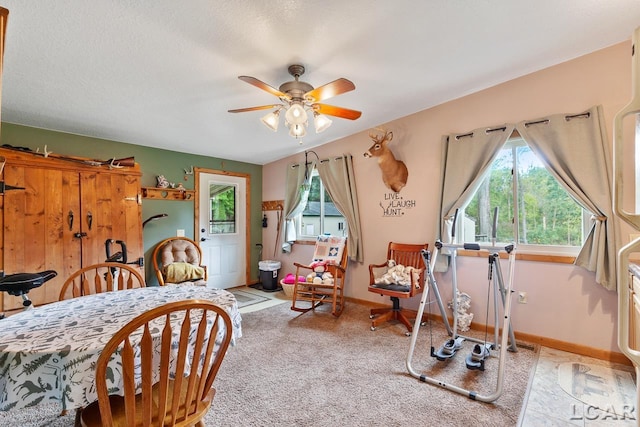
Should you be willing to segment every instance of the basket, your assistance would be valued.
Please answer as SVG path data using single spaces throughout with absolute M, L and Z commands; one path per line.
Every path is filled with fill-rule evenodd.
M 294 288 L 294 284 L 288 284 L 283 282 L 283 280 L 280 280 L 280 283 L 283 290 L 287 298 L 292 298 L 293 296 Z

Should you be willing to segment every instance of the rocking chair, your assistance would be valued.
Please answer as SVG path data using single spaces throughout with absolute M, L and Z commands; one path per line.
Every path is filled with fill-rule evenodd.
M 326 302 L 331 302 L 331 313 L 336 317 L 340 316 L 344 308 L 344 283 L 348 259 L 346 245 L 346 237 L 340 237 L 323 235 L 317 237 L 312 263 L 308 265 L 297 263 L 293 263 L 296 268 L 291 310 L 305 312 L 312 310 Z M 322 265 L 325 273 L 329 272 L 331 277 L 325 274 L 318 274 L 315 270 L 318 265 Z M 305 281 L 298 280 L 305 277 Z

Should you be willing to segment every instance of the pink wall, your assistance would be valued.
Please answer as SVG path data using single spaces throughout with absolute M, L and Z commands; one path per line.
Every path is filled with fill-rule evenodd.
M 384 262 L 387 241 L 428 242 L 432 246 L 435 241 L 438 211 L 441 149 L 441 136 L 451 133 L 464 132 L 480 127 L 533 119 L 556 113 L 578 113 L 594 105 L 602 104 L 610 141 L 614 114 L 630 101 L 631 93 L 631 69 L 630 42 L 626 42 L 446 103 L 382 125 L 395 133 L 391 146 L 397 158 L 405 162 L 409 171 L 408 183 L 400 194 L 404 199 L 416 200 L 416 207 L 406 210 L 402 217 L 383 217 L 380 205 L 389 193 L 382 181 L 379 169 L 374 159 L 364 158 L 362 154 L 371 143 L 366 131 L 314 149 L 321 158 L 346 153 L 353 154 L 365 250 L 363 264 L 350 263 L 346 296 L 388 304 L 387 299 L 368 292 L 368 263 Z M 517 331 L 600 349 L 617 351 L 616 325 L 617 294 L 604 289 L 595 283 L 593 273 L 571 265 L 518 261 L 514 289 L 528 292 L 528 305 L 513 303 L 512 322 Z M 472 296 L 472 313 L 484 324 L 487 278 L 487 262 L 485 258 L 458 257 L 458 287 Z M 312 246 L 295 245 L 290 255 L 274 249 L 276 227 L 272 225 L 263 232 L 263 259 L 278 259 L 284 264 L 281 273 L 289 272 L 294 261 L 306 262 L 311 258 Z M 286 164 L 302 161 L 303 155 L 298 155 L 263 166 L 263 200 L 283 199 Z M 446 303 L 451 297 L 451 273 L 435 276 Z M 627 185 L 624 198 L 632 198 L 634 185 Z M 634 183 L 633 173 L 625 171 L 625 182 Z M 269 224 L 276 224 L 275 212 L 269 212 Z M 420 298 L 402 304 L 415 308 Z M 629 236 L 629 229 L 622 226 L 622 236 Z

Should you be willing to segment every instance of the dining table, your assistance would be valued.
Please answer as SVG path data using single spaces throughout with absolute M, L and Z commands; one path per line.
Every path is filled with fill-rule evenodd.
M 232 321 L 232 345 L 242 336 L 241 317 L 235 296 L 228 291 L 194 285 L 168 285 L 107 292 L 74 298 L 36 307 L 10 316 L 0 321 L 0 411 L 19 409 L 46 403 L 60 402 L 62 412 L 86 406 L 97 399 L 95 384 L 95 365 L 104 346 L 124 325 L 137 316 L 153 308 L 172 302 L 193 299 L 210 301 L 222 307 L 229 315 Z

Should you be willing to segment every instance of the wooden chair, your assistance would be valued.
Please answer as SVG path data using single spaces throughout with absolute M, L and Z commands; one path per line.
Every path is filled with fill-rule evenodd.
M 428 244 L 408 244 L 389 242 L 387 253 L 387 260 L 383 263 L 369 265 L 369 272 L 370 280 L 368 290 L 383 295 L 390 296 L 392 303 L 392 307 L 371 309 L 370 316 L 372 320 L 371 330 L 375 330 L 381 323 L 391 320 L 398 320 L 407 327 L 408 331 L 405 335 L 410 336 L 412 331 L 412 324 L 409 320 L 410 311 L 400 308 L 400 298 L 410 298 L 422 292 L 424 285 L 424 264 L 421 251 L 428 249 Z M 395 280 L 380 280 L 380 272 L 384 272 L 383 268 L 389 268 L 390 259 L 396 264 L 405 267 L 413 267 L 414 271 L 407 277 L 402 278 L 402 284 Z M 387 277 L 387 279 L 393 279 L 393 277 Z
M 206 266 L 202 264 L 202 252 L 200 246 L 192 239 L 185 237 L 172 237 L 164 240 L 157 244 L 152 255 L 152 260 L 155 273 L 160 286 L 171 283 L 193 283 L 202 285 L 206 285 L 208 277 Z
M 110 291 L 146 287 L 145 281 L 138 268 L 132 265 L 115 262 L 105 262 L 87 266 L 75 272 L 64 281 L 59 296 L 59 301 L 72 298 Z
M 344 309 L 344 291 L 345 277 L 348 260 L 346 242 L 346 237 L 324 236 L 317 237 L 312 264 L 307 265 L 294 262 L 296 269 L 295 277 L 297 284 L 293 287 L 292 304 L 291 309 L 295 311 L 306 312 L 313 309 L 327 301 L 331 302 L 331 313 L 338 318 Z M 306 281 L 300 283 L 296 280 L 301 276 L 306 276 L 314 272 L 314 265 L 319 262 L 326 263 L 326 271 L 332 274 L 333 283 L 317 283 Z
M 228 348 L 232 335 L 232 326 L 230 316 L 223 308 L 209 301 L 195 300 L 187 300 L 169 303 L 146 312 L 133 319 L 111 338 L 99 356 L 96 366 L 96 388 L 98 400 L 79 412 L 81 426 L 204 426 L 202 420 L 212 404 L 215 393 L 213 383 Z M 120 372 L 120 384 L 113 384 L 115 371 Z M 114 386 L 124 391 L 124 395 L 110 393 Z

